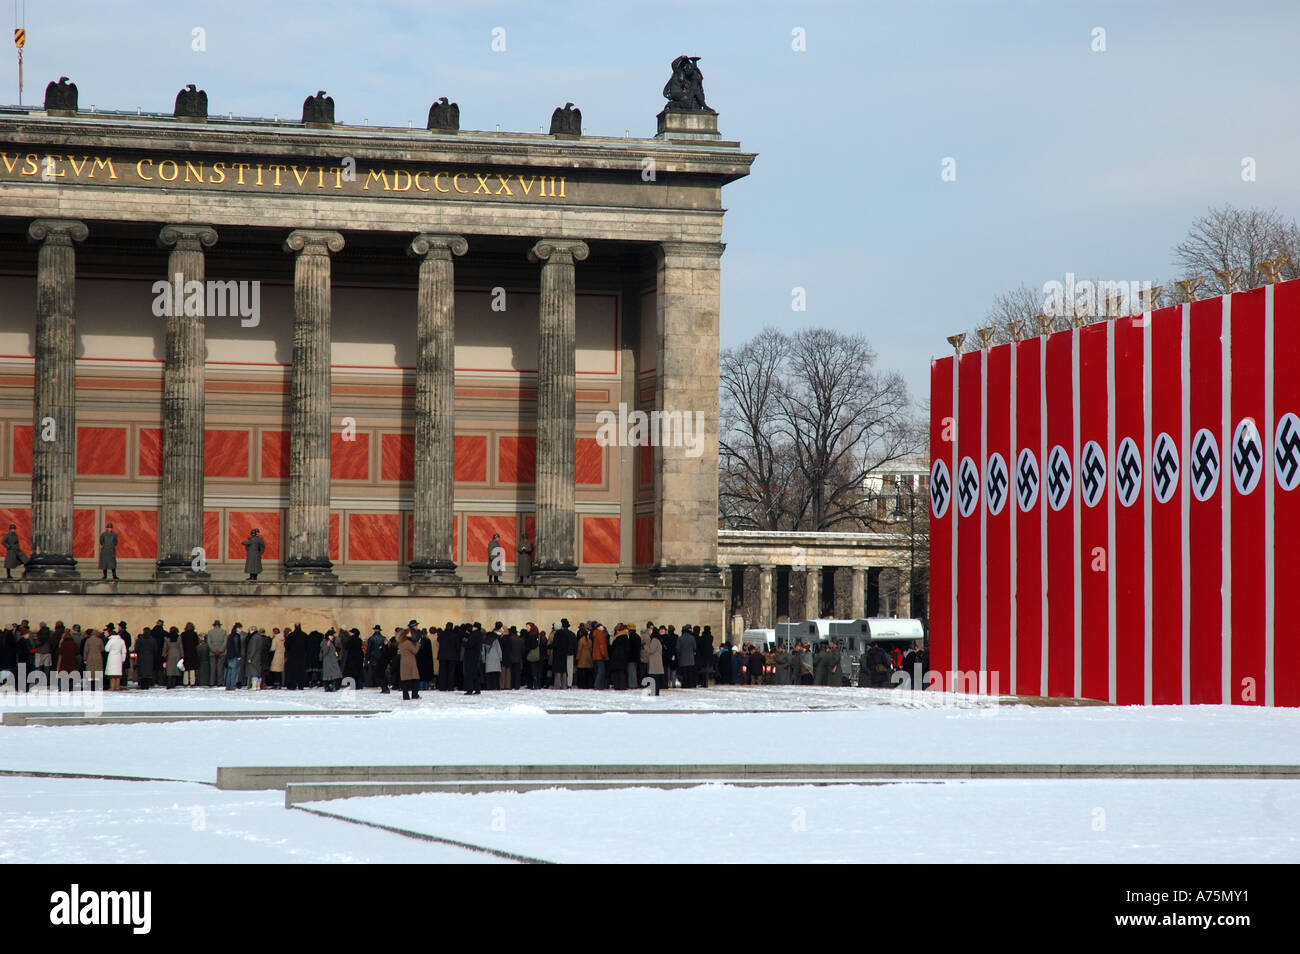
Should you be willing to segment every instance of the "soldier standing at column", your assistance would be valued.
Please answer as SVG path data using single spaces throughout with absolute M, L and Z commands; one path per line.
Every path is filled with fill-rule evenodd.
M 249 574 L 249 581 L 256 581 L 257 577 L 262 571 L 262 555 L 265 549 L 265 540 L 259 536 L 259 528 L 254 528 L 251 532 L 250 537 L 242 543 L 246 550 L 245 572 Z
M 106 524 L 106 530 L 99 536 L 100 552 L 98 565 L 101 570 L 103 579 L 107 579 L 110 571 L 114 581 L 118 580 L 117 570 L 116 549 L 118 542 L 118 536 L 113 529 L 112 522 Z
M 12 579 L 12 569 L 26 562 L 26 558 L 21 549 L 20 540 L 16 532 L 16 525 L 10 523 L 8 531 L 0 541 L 5 548 L 5 559 L 6 579 Z

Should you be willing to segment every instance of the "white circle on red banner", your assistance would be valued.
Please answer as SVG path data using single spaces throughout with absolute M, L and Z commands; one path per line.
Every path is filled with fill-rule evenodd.
M 1009 482 L 1007 469 L 1004 457 L 999 453 L 994 453 L 989 457 L 985 473 L 985 495 L 990 515 L 999 515 L 1005 504 L 1008 496 Z
M 1131 506 L 1136 500 L 1140 492 L 1142 480 L 1142 463 L 1141 454 L 1136 443 L 1132 437 L 1125 437 L 1121 442 L 1116 453 L 1115 464 L 1115 486 L 1117 498 L 1126 507 Z
M 1290 491 L 1300 484 L 1300 420 L 1295 413 L 1287 412 L 1278 420 L 1274 443 L 1274 468 L 1278 484 L 1284 491 Z
M 1072 470 L 1068 454 L 1061 445 L 1055 445 L 1049 455 L 1046 477 L 1049 503 L 1053 511 L 1060 511 L 1069 500 L 1072 482 Z
M 1190 465 L 1190 476 L 1194 495 L 1199 502 L 1205 502 L 1213 495 L 1217 487 L 1220 473 L 1220 456 L 1216 437 L 1208 428 L 1201 428 L 1193 438 Z
M 1104 493 L 1106 480 L 1106 465 L 1104 452 L 1096 441 L 1087 441 L 1081 453 L 1079 469 L 1080 488 L 1083 501 L 1090 508 L 1096 505 Z
M 951 497 L 951 486 L 947 464 L 943 459 L 937 459 L 931 469 L 929 486 L 933 516 L 937 519 L 943 518 L 947 512 Z
M 1016 493 L 1021 512 L 1026 512 L 1035 506 L 1039 492 L 1040 479 L 1037 458 L 1030 449 L 1026 448 L 1021 450 L 1017 458 L 1016 479 Z
M 1231 462 L 1234 484 L 1239 494 L 1248 496 L 1256 488 L 1263 470 L 1262 444 L 1258 429 L 1253 419 L 1244 417 L 1238 424 L 1234 432 L 1232 443 Z
M 980 497 L 979 476 L 978 467 L 970 456 L 962 458 L 960 463 L 957 484 L 955 491 L 957 495 L 959 515 L 963 517 L 968 517 L 974 512 Z
M 1152 456 L 1149 463 L 1153 493 L 1157 502 L 1163 504 L 1169 501 L 1178 486 L 1179 469 L 1178 446 L 1167 432 L 1161 432 L 1153 445 Z

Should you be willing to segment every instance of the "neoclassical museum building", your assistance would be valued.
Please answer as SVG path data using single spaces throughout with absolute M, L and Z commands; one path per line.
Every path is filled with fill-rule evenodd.
M 194 88 L 180 91 L 173 114 L 86 110 L 69 82 L 50 83 L 43 109 L 0 107 L 0 533 L 12 523 L 29 562 L 0 583 L 0 620 L 200 624 L 379 624 L 580 619 L 711 623 L 721 633 L 729 593 L 718 566 L 717 477 L 719 306 L 723 185 L 747 175 L 755 156 L 721 137 L 695 76 L 679 77 L 680 58 L 652 139 L 587 136 L 577 108 L 556 108 L 549 134 L 461 130 L 456 103 L 434 102 L 426 128 L 386 128 L 335 121 L 332 98 L 309 95 L 301 120 L 235 118 Z M 244 544 L 255 527 L 265 542 L 262 574 L 247 581 Z M 119 581 L 101 579 L 101 535 L 113 524 Z M 520 584 L 515 561 L 525 538 L 533 545 L 534 576 Z M 495 535 L 506 559 L 499 583 L 489 581 L 488 546 Z M 626 426 L 635 411 L 657 412 L 651 429 Z

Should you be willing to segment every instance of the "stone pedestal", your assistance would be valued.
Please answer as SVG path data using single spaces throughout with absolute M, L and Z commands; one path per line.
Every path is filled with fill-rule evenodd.
M 681 420 L 682 428 L 661 436 L 655 451 L 655 526 L 657 563 L 651 570 L 651 579 L 664 585 L 718 585 L 717 550 L 718 508 L 718 394 L 716 383 L 719 358 L 720 260 L 724 245 L 716 243 L 661 243 L 657 272 L 658 342 L 655 401 L 662 420 Z
M 159 245 L 171 248 L 166 279 L 170 286 L 171 312 L 166 319 L 166 329 L 162 425 L 163 439 L 162 490 L 158 529 L 158 560 L 155 575 L 160 579 L 208 579 L 209 573 L 194 569 L 194 549 L 203 547 L 205 400 L 205 314 L 185 314 L 185 286 L 190 282 L 205 283 L 204 247 L 212 247 L 218 236 L 210 226 L 166 225 L 159 234 Z
M 68 579 L 79 576 L 72 556 L 74 487 L 76 470 L 75 269 L 74 242 L 86 240 L 88 229 L 81 221 L 58 219 L 37 219 L 28 228 L 28 238 L 42 243 L 38 254 L 34 378 L 32 476 L 32 526 L 31 555 L 23 576 L 31 578 Z
M 454 296 L 454 258 L 467 252 L 466 239 L 453 235 L 417 234 L 407 253 L 420 258 L 417 315 L 417 349 L 413 492 L 414 502 L 411 580 L 427 582 L 454 582 L 458 579 L 453 555 L 454 503 L 454 357 L 455 335 Z
M 669 140 L 683 140 L 714 141 L 722 139 L 718 129 L 718 114 L 711 110 L 678 110 L 666 108 L 658 114 L 656 139 Z
M 296 253 L 294 297 L 295 305 L 294 337 L 290 408 L 290 453 L 289 502 L 284 567 L 286 579 L 325 582 L 335 580 L 329 555 L 330 453 L 331 411 L 331 269 L 330 254 L 343 250 L 345 240 L 338 232 L 298 230 L 291 233 L 285 243 L 286 252 Z
M 804 619 L 811 620 L 820 618 L 820 613 L 822 572 L 820 567 L 809 566 L 804 573 L 805 580 L 804 601 L 803 607 Z
M 535 580 L 540 585 L 569 583 L 577 579 L 575 535 L 576 344 L 575 262 L 586 259 L 590 250 L 583 241 L 563 239 L 542 239 L 530 250 L 529 260 L 542 262 L 539 327 L 537 406 L 537 423 Z

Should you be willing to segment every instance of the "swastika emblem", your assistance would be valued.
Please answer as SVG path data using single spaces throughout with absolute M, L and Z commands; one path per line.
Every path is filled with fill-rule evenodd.
M 1006 502 L 1009 479 L 1005 460 L 1000 453 L 994 453 L 989 459 L 986 467 L 985 490 L 988 508 L 991 515 L 999 514 Z
M 1284 491 L 1290 491 L 1300 484 L 1300 420 L 1295 413 L 1288 412 L 1279 419 L 1276 430 L 1274 451 L 1275 471 L 1278 484 Z
M 1142 467 L 1141 454 L 1135 441 L 1130 437 L 1125 437 L 1117 450 L 1115 462 L 1115 483 L 1118 500 L 1126 507 L 1131 506 L 1137 498 L 1141 489 Z
M 1100 499 L 1105 489 L 1106 471 L 1105 456 L 1097 442 L 1089 441 L 1084 447 L 1079 464 L 1082 497 L 1087 507 L 1093 507 Z
M 929 485 L 933 517 L 937 519 L 943 518 L 947 512 L 951 496 L 951 487 L 948 468 L 944 460 L 938 459 L 932 466 Z
M 1055 445 L 1049 455 L 1047 471 L 1047 480 L 1049 495 L 1049 502 L 1053 511 L 1059 511 L 1069 501 L 1072 479 L 1072 471 L 1068 454 L 1061 445 Z
M 959 512 L 962 517 L 968 517 L 974 511 L 979 499 L 979 476 L 978 469 L 971 457 L 965 457 L 960 461 L 957 488 Z
M 1198 430 L 1193 440 L 1190 469 L 1192 488 L 1197 500 L 1203 502 L 1209 499 L 1217 487 L 1220 469 L 1220 461 L 1217 441 L 1215 437 L 1208 429 L 1203 428 Z
M 1263 467 L 1262 442 L 1256 425 L 1252 418 L 1243 418 L 1238 424 L 1233 436 L 1231 462 L 1235 487 L 1241 495 L 1249 495 L 1258 484 Z
M 1020 451 L 1017 460 L 1016 493 L 1021 511 L 1026 512 L 1035 506 L 1038 497 L 1040 480 L 1037 459 L 1031 450 L 1025 448 Z
M 1150 462 L 1152 485 L 1155 498 L 1161 504 L 1167 503 L 1178 486 L 1179 464 L 1177 445 L 1168 433 L 1162 432 L 1157 438 L 1153 446 L 1152 457 Z

